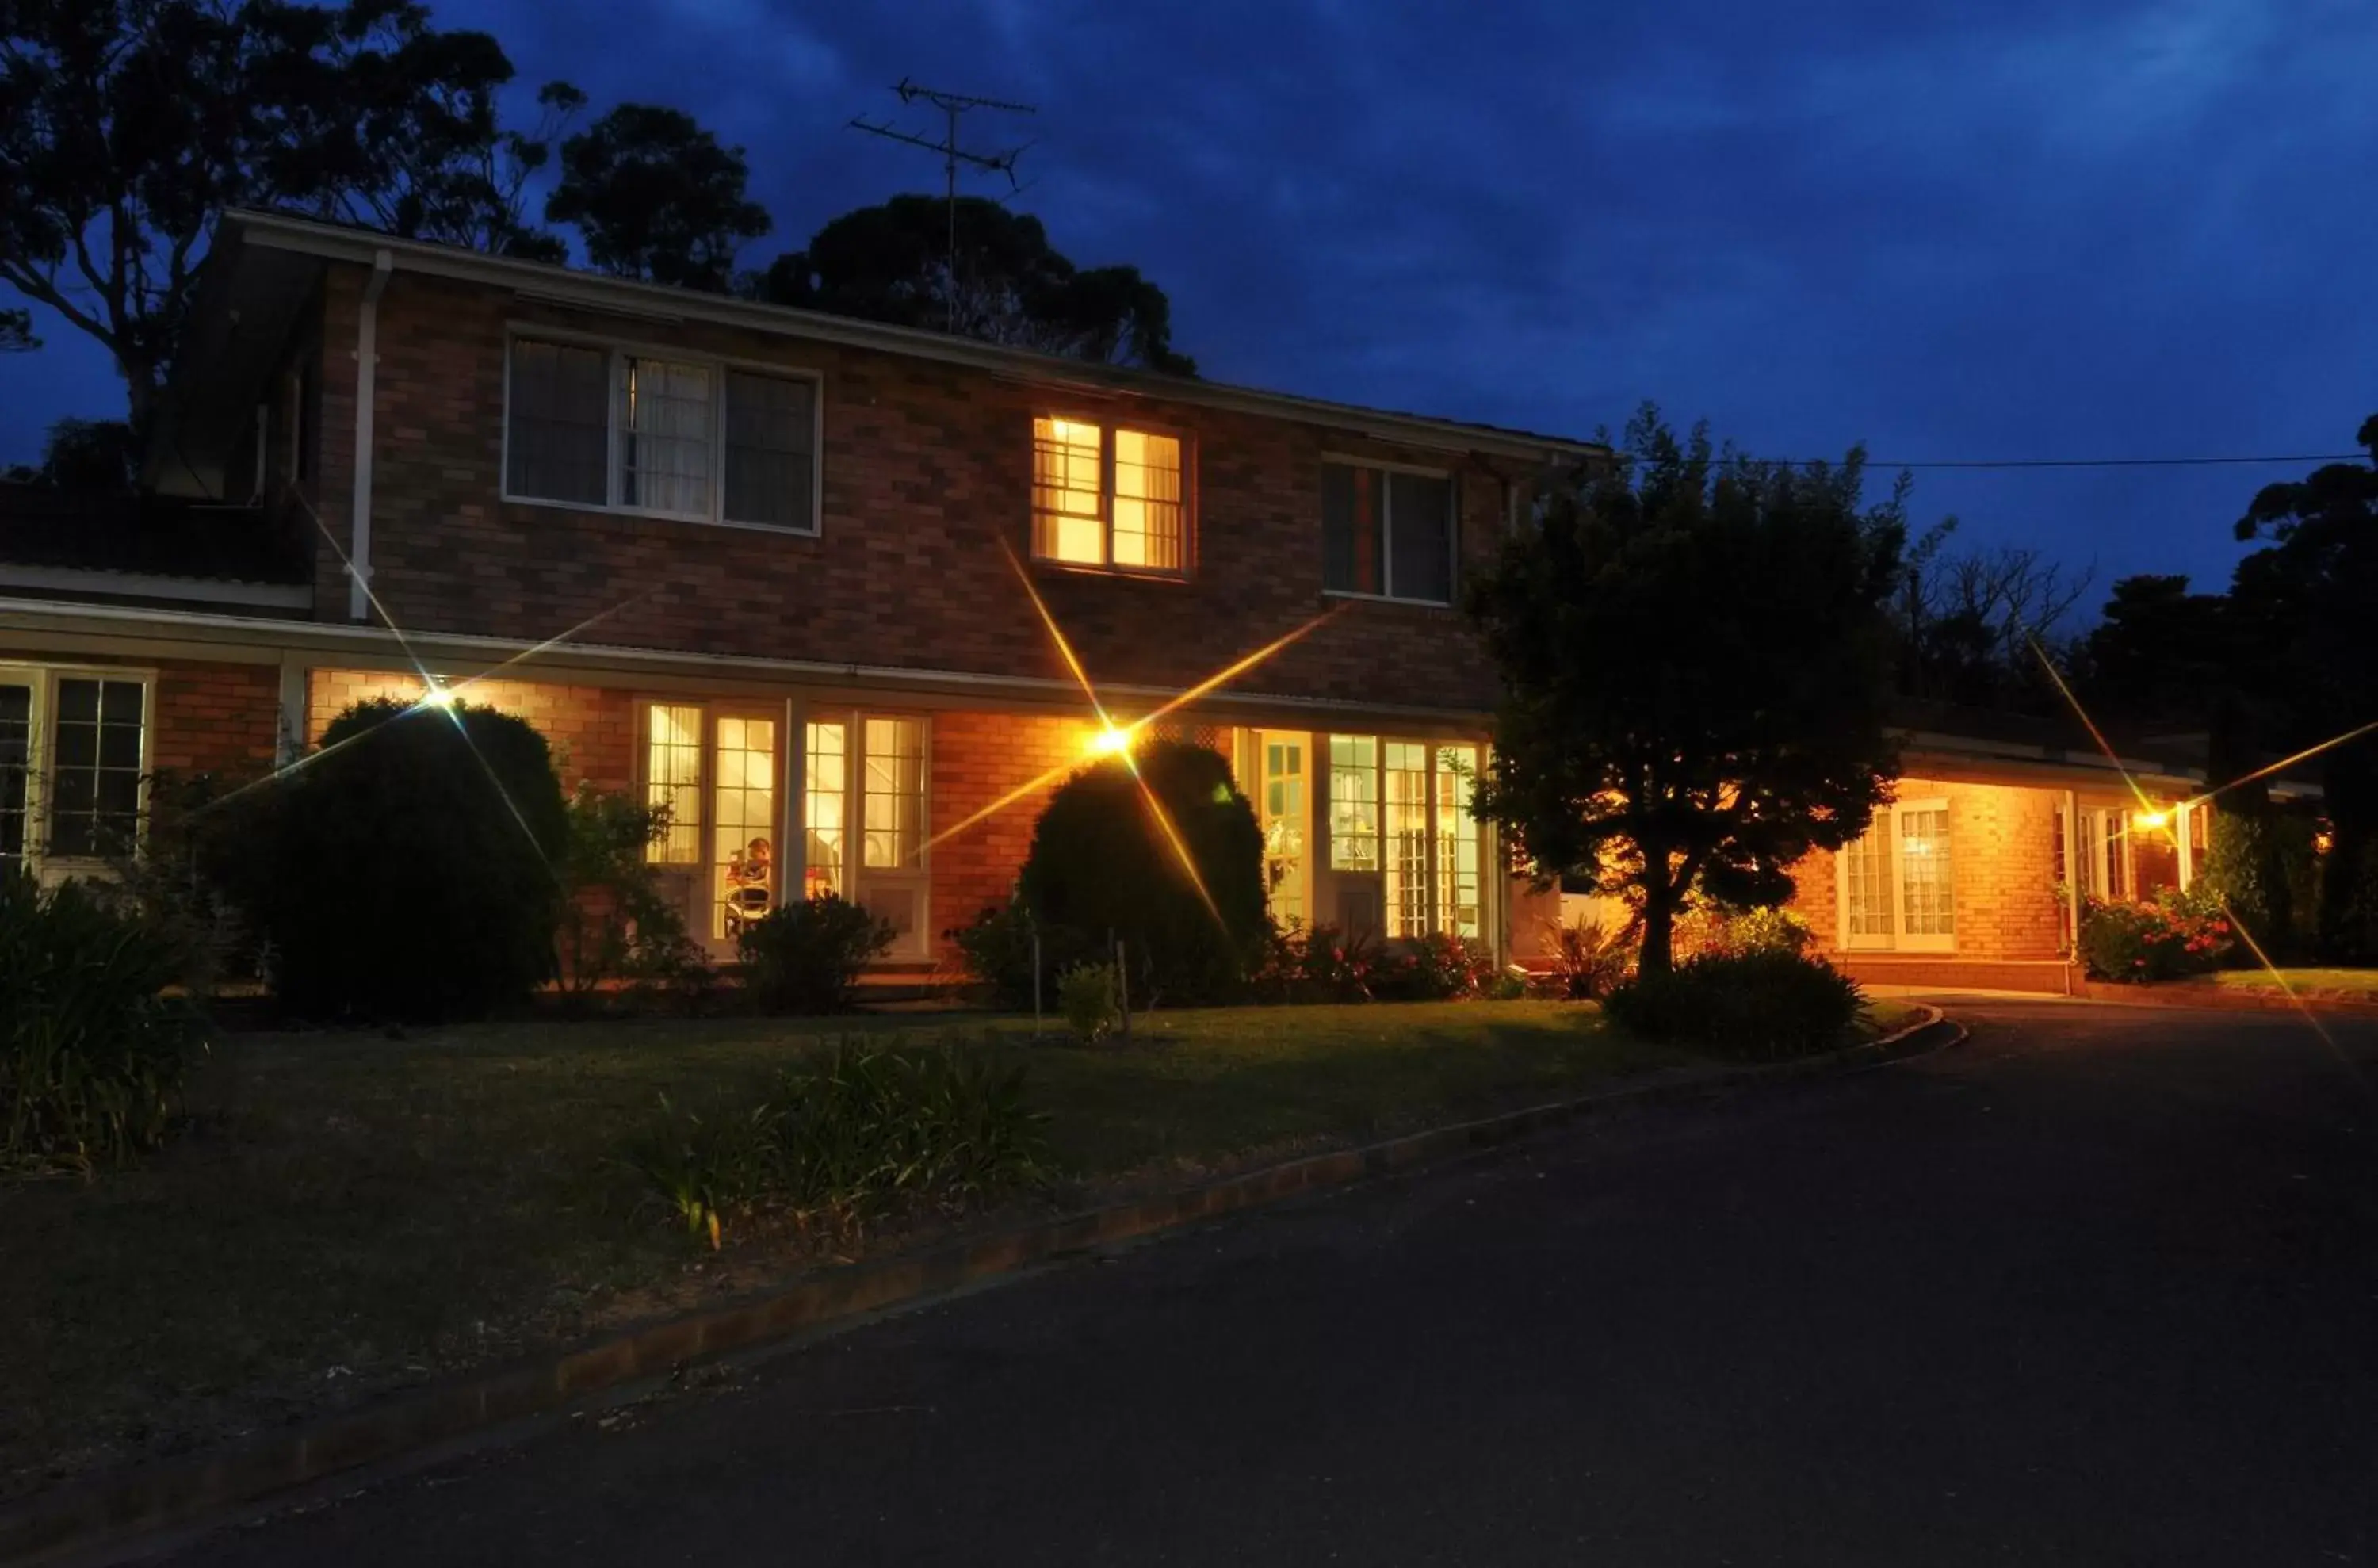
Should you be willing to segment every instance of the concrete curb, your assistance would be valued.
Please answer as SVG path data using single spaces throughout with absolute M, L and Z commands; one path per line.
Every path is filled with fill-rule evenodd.
M 1595 1112 L 1706 1100 L 1746 1086 L 1807 1079 L 1931 1053 L 1966 1037 L 1937 1007 L 1923 1007 L 1928 1016 L 1884 1038 L 1803 1060 L 1728 1069 L 1690 1080 L 1605 1092 L 1288 1162 L 1179 1192 L 1159 1194 L 979 1239 L 838 1270 L 741 1302 L 662 1321 L 578 1349 L 414 1393 L 205 1453 L 91 1478 L 0 1509 L 0 1565 L 20 1568 L 194 1526 L 329 1476 L 444 1444 L 488 1428 L 561 1410 L 590 1394 L 668 1372 L 692 1360 L 756 1347 L 851 1318 L 937 1296 L 1058 1257 L 1496 1146 Z
M 2322 1016 L 2378 1018 L 2378 1001 L 2299 993 L 2291 999 L 2286 993 L 2247 990 L 2190 982 L 2170 982 L 2128 984 L 2089 980 L 2081 983 L 2077 995 L 2084 1000 L 2097 1003 L 2203 1010 L 2300 1014 L 2307 1010 Z

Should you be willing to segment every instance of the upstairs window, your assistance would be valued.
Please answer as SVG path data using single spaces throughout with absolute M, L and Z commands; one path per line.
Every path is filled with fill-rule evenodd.
M 510 346 L 504 494 L 510 498 L 806 533 L 816 532 L 817 387 L 813 380 L 726 367 L 690 357 L 650 355 L 567 342 L 517 336 Z
M 1330 461 L 1324 465 L 1322 484 L 1325 569 L 1324 587 L 1330 592 L 1437 605 L 1448 605 L 1452 599 L 1455 483 L 1449 475 Z
M 1076 565 L 1177 575 L 1186 567 L 1188 515 L 1183 440 L 1175 435 L 1044 416 L 1034 420 L 1032 552 L 1036 559 Z

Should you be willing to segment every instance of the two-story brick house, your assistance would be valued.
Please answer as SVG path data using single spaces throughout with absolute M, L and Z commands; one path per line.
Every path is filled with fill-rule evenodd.
M 1267 833 L 1280 915 L 1406 936 L 1445 930 L 1525 953 L 1556 902 L 1504 874 L 1505 855 L 1462 806 L 1489 738 L 1494 677 L 1454 608 L 1464 573 L 1496 550 L 1544 465 L 1600 455 L 1595 444 L 1146 374 L 276 217 L 234 212 L 223 220 L 144 477 L 184 512 L 113 549 L 0 537 L 0 858 L 66 874 L 139 812 L 146 778 L 162 769 L 255 777 L 294 758 L 349 702 L 376 693 L 494 704 L 535 721 L 577 780 L 670 802 L 676 826 L 655 851 L 685 898 L 691 928 L 725 950 L 739 917 L 804 891 L 837 890 L 894 921 L 905 966 L 947 959 L 943 933 L 1005 898 L 1045 793 L 1074 765 L 1141 722 L 1202 738 L 1231 758 Z M 2060 846 L 2080 845 L 2100 887 L 2134 880 L 2127 798 L 2106 768 L 1929 736 L 1870 842 L 1804 876 L 1803 902 L 1841 951 L 2058 966 Z M 243 549 L 193 552 L 191 538 L 252 532 Z M 1060 647 L 1060 633 L 1107 709 L 1100 719 Z

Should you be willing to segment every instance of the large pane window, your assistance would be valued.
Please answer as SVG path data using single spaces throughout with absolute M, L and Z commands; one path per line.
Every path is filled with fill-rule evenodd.
M 62 677 L 55 685 L 55 720 L 53 728 L 48 847 L 51 853 L 66 857 L 91 857 L 120 853 L 131 846 L 138 826 L 142 766 L 145 689 L 140 681 Z
M 835 896 L 847 898 L 847 724 L 836 721 L 807 724 L 804 780 L 805 897 Z
M 1322 485 L 1325 587 L 1332 591 L 1438 604 L 1450 603 L 1453 585 L 1453 514 L 1455 486 L 1451 476 L 1334 462 L 1324 464 Z
M 1334 735 L 1329 738 L 1328 814 L 1331 866 L 1336 870 L 1369 872 L 1379 869 L 1377 741 L 1375 737 Z
M 735 936 L 744 924 L 763 918 L 774 903 L 776 821 L 777 721 L 768 718 L 723 715 L 715 720 L 712 800 L 712 862 L 715 889 L 714 935 Z
M 1422 742 L 1387 741 L 1383 749 L 1383 818 L 1385 840 L 1386 909 L 1388 935 L 1416 938 L 1431 929 L 1430 860 L 1430 748 Z
M 666 833 L 647 845 L 646 859 L 653 863 L 692 865 L 700 860 L 701 826 L 701 764 L 703 709 L 696 705 L 654 705 L 647 711 L 646 798 L 648 806 L 667 809 L 670 814 Z
M 1470 811 L 1479 762 L 1475 746 L 1448 746 L 1437 750 L 1435 777 L 1436 897 L 1435 929 L 1473 940 L 1483 936 L 1481 826 Z
M 727 368 L 702 359 L 637 354 L 601 346 L 521 337 L 510 344 L 506 438 L 505 493 L 515 498 L 666 513 L 686 518 L 809 532 L 816 529 L 817 389 L 810 379 Z
M 1183 440 L 1172 435 L 1054 416 L 1040 416 L 1033 428 L 1032 553 L 1039 559 L 1077 565 L 1176 574 L 1185 568 L 1188 526 L 1187 479 Z
M 923 724 L 918 719 L 871 717 L 864 720 L 863 865 L 872 869 L 906 869 L 916 863 L 920 850 L 923 818 Z
M 1879 809 L 1868 832 L 1839 852 L 1842 941 L 1852 947 L 1946 952 L 1953 947 L 1954 930 L 1950 813 L 1945 800 L 1904 802 Z

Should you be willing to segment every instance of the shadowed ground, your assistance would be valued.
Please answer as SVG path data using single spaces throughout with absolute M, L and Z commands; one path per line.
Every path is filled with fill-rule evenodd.
M 1800 1089 L 1590 1124 L 1503 1157 L 1238 1220 L 859 1330 L 685 1394 L 387 1484 L 322 1510 L 213 1537 L 177 1560 L 187 1563 L 899 1562 L 2326 1563 L 2378 1561 L 2378 1110 L 2368 1091 L 2378 1031 L 2338 1024 L 2350 1070 L 2295 1019 L 1988 1001 L 1959 1008 L 1976 1027 L 1967 1048 Z

